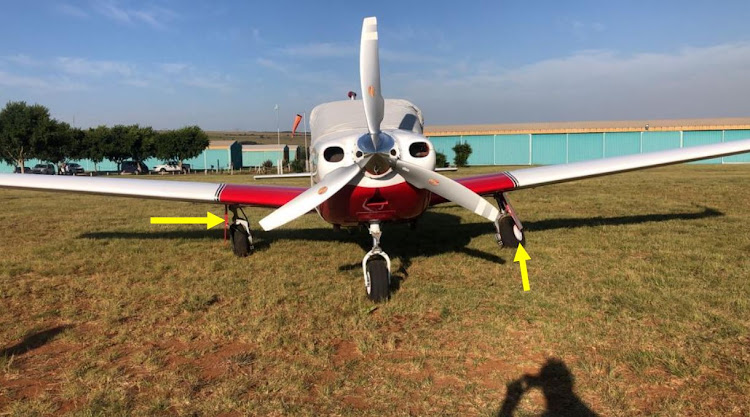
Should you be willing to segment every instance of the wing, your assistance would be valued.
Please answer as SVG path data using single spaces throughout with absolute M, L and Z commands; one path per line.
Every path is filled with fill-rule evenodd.
M 279 186 L 264 186 L 184 181 L 175 181 L 90 177 L 10 174 L 0 174 L 0 187 L 4 188 L 98 194 L 114 196 L 194 202 L 200 202 L 268 207 L 280 207 L 304 192 L 307 188 Z
M 722 143 L 633 155 L 593 160 L 560 165 L 542 166 L 462 178 L 455 180 L 480 195 L 484 195 L 582 179 L 680 163 L 750 152 L 750 139 Z M 434 195 L 430 204 L 438 204 L 446 201 L 441 197 Z

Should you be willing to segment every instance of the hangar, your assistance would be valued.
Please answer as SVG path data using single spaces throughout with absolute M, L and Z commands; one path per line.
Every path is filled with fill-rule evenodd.
M 454 157 L 453 146 L 459 143 L 469 143 L 473 149 L 468 161 L 468 165 L 547 165 L 642 153 L 723 142 L 750 138 L 750 118 L 716 118 L 712 119 L 676 119 L 654 120 L 567 122 L 470 125 L 425 126 L 425 136 L 429 137 L 437 151 L 445 154 L 448 161 L 452 163 Z M 750 163 L 750 153 L 696 162 L 713 164 Z
M 285 144 L 270 144 L 262 145 L 242 145 L 242 167 L 260 167 L 264 162 L 270 160 L 275 167 L 278 161 L 289 161 L 296 158 L 296 148 L 289 149 L 291 148 Z

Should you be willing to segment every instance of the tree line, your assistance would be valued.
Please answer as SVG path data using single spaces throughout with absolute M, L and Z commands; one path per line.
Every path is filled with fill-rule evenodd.
M 137 125 L 117 125 L 110 127 L 102 125 L 94 128 L 80 129 L 50 117 L 49 110 L 40 104 L 29 105 L 22 101 L 17 102 L 8 102 L 0 112 L 0 159 L 25 171 L 25 162 L 31 159 L 37 159 L 53 163 L 59 167 L 67 161 L 85 159 L 91 160 L 95 167 L 105 159 L 116 163 L 119 171 L 124 160 L 140 162 L 152 157 L 164 160 L 176 160 L 182 166 L 182 161 L 198 156 L 209 144 L 208 137 L 199 126 L 189 126 L 174 130 L 157 131 L 150 127 Z

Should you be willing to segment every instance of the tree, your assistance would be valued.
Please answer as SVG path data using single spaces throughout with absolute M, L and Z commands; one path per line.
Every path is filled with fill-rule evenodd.
M 58 172 L 63 163 L 70 159 L 82 158 L 84 143 L 84 133 L 79 129 L 73 128 L 67 123 L 54 120 L 51 120 L 43 146 L 37 153 L 38 158 L 51 162 L 58 166 Z
M 18 102 L 8 102 L 5 107 L 0 113 L 0 158 L 9 164 L 19 166 L 24 173 L 26 160 L 36 157 L 45 146 L 47 135 L 51 122 L 47 108 L 37 104 L 29 106 L 24 101 Z
M 209 144 L 208 137 L 199 126 L 189 126 L 176 130 L 171 130 L 162 132 L 157 135 L 155 142 L 155 156 L 160 159 L 165 160 L 177 160 L 181 169 L 183 161 L 197 156 L 207 148 Z
M 155 155 L 155 144 L 157 133 L 150 127 L 142 127 L 136 124 L 129 126 L 129 143 L 129 155 L 135 162 L 141 162 Z
M 467 165 L 468 158 L 472 152 L 471 146 L 467 143 L 460 143 L 455 145 L 452 149 L 455 153 L 454 162 L 457 167 L 463 167 Z
M 137 162 L 141 162 L 154 155 L 154 142 L 156 134 L 151 127 L 141 127 L 137 124 L 128 126 L 122 125 L 116 125 L 110 129 L 104 137 L 103 146 L 104 156 L 111 161 L 117 163 L 119 171 L 124 160 L 131 159 Z
M 101 125 L 95 128 L 89 128 L 86 132 L 83 140 L 84 144 L 82 148 L 80 157 L 91 160 L 94 164 L 94 171 L 98 170 L 97 165 L 102 162 L 105 157 L 105 151 L 109 135 L 111 135 L 110 129 L 107 126 Z
M 111 128 L 108 128 L 103 137 L 103 151 L 105 158 L 117 164 L 118 171 L 121 171 L 121 166 L 123 161 L 129 158 L 128 147 L 129 149 L 128 127 L 121 125 L 116 125 Z

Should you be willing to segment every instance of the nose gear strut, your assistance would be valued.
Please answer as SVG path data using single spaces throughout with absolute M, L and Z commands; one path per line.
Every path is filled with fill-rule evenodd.
M 369 232 L 373 239 L 373 248 L 363 257 L 362 264 L 366 289 L 369 298 L 373 301 L 378 302 L 386 300 L 390 294 L 391 262 L 389 257 L 380 247 L 380 238 L 382 234 L 379 222 L 374 221 L 369 224 Z

